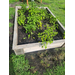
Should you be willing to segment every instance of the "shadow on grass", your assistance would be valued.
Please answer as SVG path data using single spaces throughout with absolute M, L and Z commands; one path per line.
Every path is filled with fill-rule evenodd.
M 13 18 L 11 21 L 8 22 L 11 22 L 13 25 L 13 26 L 9 28 L 9 33 L 10 31 L 9 36 L 9 56 L 13 53 L 15 52 L 12 50 L 13 38 L 14 28 L 14 22 L 15 14 Z
M 15 75 L 14 68 L 13 67 L 12 56 L 9 56 L 9 75 Z

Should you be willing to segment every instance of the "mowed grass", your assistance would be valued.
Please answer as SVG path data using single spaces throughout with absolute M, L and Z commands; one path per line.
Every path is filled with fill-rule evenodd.
M 12 3 L 20 1 L 21 0 L 9 0 L 9 3 Z

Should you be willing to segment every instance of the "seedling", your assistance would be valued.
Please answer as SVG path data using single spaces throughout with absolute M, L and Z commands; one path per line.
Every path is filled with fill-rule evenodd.
M 35 39 L 35 37 L 32 38 Z
M 28 36 L 28 40 L 30 37 L 30 33 Z
M 22 38 L 25 39 L 26 39 L 26 37 Z
M 40 63 L 43 64 L 44 62 L 42 59 Z
M 63 39 L 65 39 L 65 31 L 63 34 Z
M 51 64 L 47 64 L 47 67 L 51 66 L 49 65 Z

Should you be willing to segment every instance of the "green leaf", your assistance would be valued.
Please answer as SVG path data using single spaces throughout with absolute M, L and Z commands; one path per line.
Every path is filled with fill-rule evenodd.
M 31 36 L 33 33 L 34 32 L 31 32 Z
M 26 39 L 26 37 L 22 38 L 25 39 Z
M 35 37 L 32 38 L 35 39 Z
M 30 33 L 28 36 L 28 40 L 30 37 Z
M 43 46 L 42 47 L 43 49 Z

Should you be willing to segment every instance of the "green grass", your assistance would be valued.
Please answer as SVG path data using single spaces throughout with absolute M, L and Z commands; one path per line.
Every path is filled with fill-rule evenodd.
M 65 62 L 62 62 L 61 65 L 59 65 L 55 67 L 52 68 L 54 69 L 47 69 L 45 73 L 43 74 L 46 75 L 65 75 Z
M 30 67 L 29 62 L 27 59 L 26 60 L 24 55 L 19 55 L 11 54 L 9 58 L 9 75 L 37 75 L 38 72 L 34 73 L 31 73 L 29 69 L 33 69 L 35 67 Z
M 30 69 L 34 69 L 34 67 L 31 67 L 29 64 L 29 62 L 26 58 L 25 60 L 25 55 L 19 55 L 11 54 L 11 56 L 9 58 L 9 75 L 38 75 L 38 72 L 34 73 L 30 72 L 29 68 Z M 46 73 L 45 71 L 44 75 L 65 75 L 65 62 L 64 61 L 61 63 L 62 64 L 55 67 L 53 67 L 53 69 L 48 68 L 47 70 L 46 68 Z M 39 73 L 39 75 L 40 75 L 40 74 Z
M 12 27 L 13 25 L 10 21 L 9 23 L 9 27 Z
M 9 0 L 9 3 L 12 3 L 20 1 L 21 0 Z
M 13 7 L 9 7 L 9 19 L 13 19 L 13 17 L 15 13 L 15 9 Z
M 15 13 L 15 9 L 13 7 L 9 7 L 9 19 L 13 19 Z M 9 23 L 9 27 L 12 27 L 13 25 L 10 21 Z

